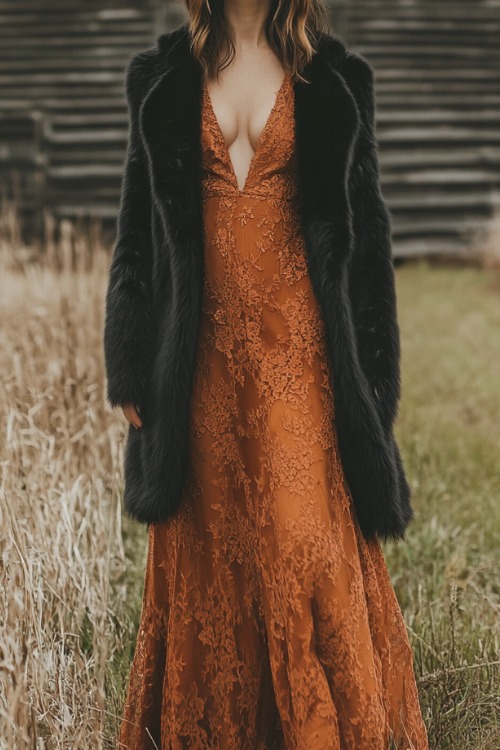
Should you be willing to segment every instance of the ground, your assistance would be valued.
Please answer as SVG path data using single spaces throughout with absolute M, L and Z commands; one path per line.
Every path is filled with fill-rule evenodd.
M 126 423 L 122 413 L 106 405 L 102 344 L 103 303 L 109 255 L 96 251 L 90 270 L 74 273 L 40 269 L 34 264 L 14 271 L 8 253 L 4 253 L 0 277 L 0 432 L 2 439 L 0 505 L 0 746 L 24 748 L 113 748 L 140 611 L 147 530 L 121 515 L 122 461 Z M 500 354 L 500 288 L 495 270 L 482 268 L 434 267 L 423 261 L 399 266 L 396 273 L 402 344 L 402 396 L 396 430 L 414 497 L 415 518 L 404 543 L 384 545 L 387 562 L 413 646 L 420 697 L 432 749 L 494 750 L 500 746 L 500 665 L 498 649 L 500 634 L 499 538 L 500 530 L 500 391 L 498 381 Z

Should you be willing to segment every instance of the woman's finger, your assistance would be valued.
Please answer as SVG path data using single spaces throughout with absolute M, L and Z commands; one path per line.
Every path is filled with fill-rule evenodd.
M 142 426 L 142 421 L 137 412 L 136 407 L 132 404 L 128 404 L 123 407 L 123 411 L 126 418 L 129 423 L 133 425 L 136 429 L 140 429 Z

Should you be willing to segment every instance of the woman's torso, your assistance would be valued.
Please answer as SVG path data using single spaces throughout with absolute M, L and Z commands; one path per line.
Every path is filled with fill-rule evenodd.
M 326 377 L 328 366 L 323 340 L 322 320 L 313 294 L 307 269 L 305 250 L 299 222 L 294 122 L 294 91 L 292 77 L 286 73 L 251 160 L 243 190 L 239 188 L 235 172 L 205 84 L 202 101 L 202 152 L 205 249 L 205 282 L 204 313 L 217 319 L 210 328 L 216 346 L 243 351 L 266 369 L 276 368 L 287 354 L 290 368 L 299 368 L 304 350 L 316 355 Z M 205 335 L 210 335 L 205 321 Z

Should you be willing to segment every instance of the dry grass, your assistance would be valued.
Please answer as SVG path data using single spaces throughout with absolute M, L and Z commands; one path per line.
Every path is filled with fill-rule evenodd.
M 111 739 L 122 696 L 123 674 L 128 665 L 141 585 L 140 558 L 145 529 L 130 528 L 129 551 L 135 550 L 134 537 L 140 538 L 137 563 L 127 558 L 120 509 L 124 418 L 112 413 L 103 401 L 102 310 L 107 261 L 104 254 L 97 254 L 92 273 L 60 274 L 30 266 L 22 274 L 1 268 L 1 399 L 2 469 L 0 493 L 0 604 L 0 748 L 95 748 L 112 746 Z
M 93 248 L 91 267 L 75 273 L 28 265 L 12 269 L 12 254 L 4 243 L 0 258 L 1 371 L 0 433 L 2 437 L 0 503 L 0 748 L 112 748 L 140 611 L 146 530 L 129 522 L 121 515 L 122 455 L 126 431 L 124 417 L 106 406 L 102 348 L 103 301 L 109 260 L 102 248 Z M 499 568 L 500 507 L 498 366 L 500 351 L 500 314 L 494 269 L 431 269 L 424 263 L 398 269 L 399 310 L 402 329 L 404 392 L 397 429 L 414 494 L 417 517 L 404 545 L 386 545 L 386 558 L 411 636 L 422 705 L 433 749 L 493 750 L 500 747 L 499 614 L 500 605 Z

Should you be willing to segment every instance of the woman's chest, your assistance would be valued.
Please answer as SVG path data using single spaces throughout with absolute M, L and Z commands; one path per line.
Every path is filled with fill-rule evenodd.
M 215 194 L 238 197 L 250 195 L 290 200 L 296 191 L 295 169 L 296 165 L 294 106 L 294 91 L 291 78 L 286 74 L 278 91 L 275 100 L 257 140 L 255 150 L 239 145 L 236 141 L 229 146 L 219 124 L 206 84 L 203 88 L 201 106 L 201 154 L 204 198 Z M 244 142 L 244 135 L 239 139 Z

